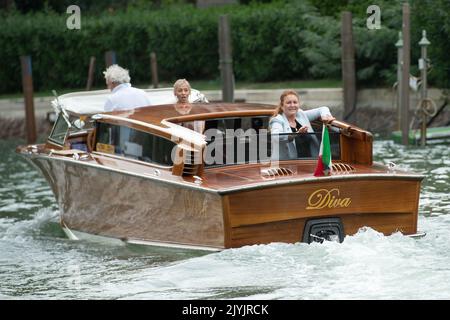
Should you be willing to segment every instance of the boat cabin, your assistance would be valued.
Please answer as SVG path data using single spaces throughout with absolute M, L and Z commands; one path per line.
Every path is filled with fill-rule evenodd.
M 64 111 L 60 112 L 47 143 L 47 148 L 58 150 L 74 150 L 152 166 L 165 170 L 176 176 L 200 176 L 208 169 L 248 164 L 258 164 L 264 167 L 278 167 L 280 162 L 302 160 L 313 162 L 318 156 L 322 131 L 322 123 L 318 121 L 312 123 L 315 132 L 304 134 L 271 134 L 269 125 L 275 106 L 259 104 L 198 103 L 187 105 L 168 104 L 138 108 L 132 110 L 98 113 L 81 113 L 80 109 L 65 106 Z M 356 164 L 372 166 L 372 135 L 366 131 L 336 120 L 329 124 L 332 156 L 337 172 L 351 172 Z M 287 143 L 295 144 L 297 152 L 296 156 L 283 154 L 280 149 Z M 67 103 L 63 96 L 59 99 Z

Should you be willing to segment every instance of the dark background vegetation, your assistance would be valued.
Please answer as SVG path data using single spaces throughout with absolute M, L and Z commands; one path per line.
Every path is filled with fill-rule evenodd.
M 396 79 L 397 41 L 402 22 L 402 0 L 380 0 L 376 2 L 381 8 L 381 30 L 370 30 L 366 28 L 367 7 L 374 3 L 364 0 L 259 0 L 242 0 L 236 5 L 200 9 L 195 6 L 195 1 L 171 0 L 96 0 L 0 0 L 0 93 L 20 92 L 21 85 L 20 55 L 31 55 L 33 62 L 33 74 L 35 90 L 45 90 L 57 88 L 80 88 L 85 86 L 90 55 L 97 57 L 95 85 L 103 85 L 104 52 L 115 49 L 119 63 L 130 70 L 133 84 L 150 84 L 150 51 L 157 53 L 160 81 L 171 81 L 183 77 L 193 80 L 219 79 L 217 28 L 219 15 L 227 14 L 231 17 L 233 49 L 233 64 L 236 80 L 260 82 L 299 79 L 338 79 L 341 75 L 340 27 L 342 10 L 352 11 L 356 54 L 358 86 L 392 86 Z M 429 77 L 431 85 L 448 88 L 450 75 L 450 41 L 450 0 L 411 0 L 411 17 L 412 73 L 417 75 L 416 62 L 420 54 L 419 42 L 422 29 L 426 29 L 431 43 L 429 54 L 433 67 Z M 81 9 L 81 30 L 66 29 L 66 7 L 76 3 Z

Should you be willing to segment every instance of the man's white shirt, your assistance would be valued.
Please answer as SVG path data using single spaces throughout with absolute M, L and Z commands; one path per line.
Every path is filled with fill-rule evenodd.
M 148 96 L 143 90 L 136 88 L 132 87 L 130 83 L 122 83 L 114 88 L 111 95 L 105 103 L 105 111 L 107 112 L 112 111 L 134 109 L 132 108 L 147 106 L 152 105 Z

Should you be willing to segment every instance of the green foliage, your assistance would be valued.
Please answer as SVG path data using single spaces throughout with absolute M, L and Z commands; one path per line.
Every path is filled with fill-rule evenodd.
M 305 48 L 304 33 L 308 28 L 306 17 L 308 13 L 314 14 L 313 8 L 306 4 L 291 5 L 282 0 L 271 4 L 254 4 L 247 6 L 230 6 L 200 10 L 192 6 L 177 6 L 159 10 L 141 10 L 130 8 L 126 11 L 117 11 L 96 16 L 82 16 L 81 30 L 67 30 L 66 25 L 67 15 L 59 15 L 53 12 L 20 15 L 16 13 L 1 18 L 3 27 L 0 31 L 0 54 L 0 92 L 18 92 L 21 87 L 19 56 L 25 54 L 32 55 L 34 85 L 36 90 L 70 87 L 83 87 L 86 82 L 88 66 L 90 56 L 96 56 L 95 85 L 100 86 L 104 83 L 101 72 L 104 68 L 104 52 L 115 49 L 119 64 L 129 69 L 134 84 L 150 83 L 150 52 L 154 51 L 157 55 L 160 81 L 172 81 L 183 76 L 192 80 L 220 78 L 217 35 L 219 15 L 227 14 L 231 17 L 234 71 L 237 80 L 261 81 L 306 78 L 316 73 L 310 73 L 309 69 L 313 61 L 303 55 L 301 51 Z
M 65 13 L 67 7 L 74 4 L 79 6 L 82 11 L 91 15 L 99 14 L 103 12 L 122 10 L 129 8 L 138 8 L 142 9 L 149 8 L 153 9 L 173 5 L 185 4 L 189 3 L 194 4 L 196 0 L 95 0 L 97 1 L 88 0 L 9 0 L 4 1 L 0 1 L 0 10 L 7 7 L 7 3 L 23 14 L 24 13 L 44 11 L 44 12 L 53 11 L 59 13 Z
M 348 5 L 349 0 L 310 0 L 311 4 L 317 8 L 321 16 L 338 16 L 343 9 L 344 8 Z
M 34 86 L 36 90 L 85 87 L 90 56 L 96 56 L 95 86 L 103 87 L 104 53 L 109 50 L 116 50 L 119 64 L 129 69 L 134 84 L 150 84 L 150 52 L 156 52 L 157 56 L 160 81 L 171 82 L 181 77 L 193 80 L 220 78 L 218 48 L 218 20 L 220 15 L 228 13 L 231 22 L 234 72 L 237 81 L 274 81 L 299 79 L 341 78 L 341 49 L 340 44 L 341 10 L 352 10 L 358 84 L 369 85 L 392 85 L 396 77 L 397 50 L 395 46 L 402 23 L 402 0 L 380 0 L 376 2 L 381 7 L 381 30 L 369 30 L 366 25 L 368 0 L 328 1 L 298 1 L 280 0 L 269 3 L 252 2 L 248 5 L 238 5 L 204 9 L 197 9 L 192 5 L 176 5 L 165 8 L 165 4 L 183 2 L 179 0 L 129 0 L 127 10 L 109 10 L 97 15 L 85 15 L 82 8 L 81 30 L 67 30 L 66 25 L 67 14 L 58 14 L 53 10 L 23 15 L 14 10 L 7 14 L 0 12 L 0 93 L 21 91 L 21 73 L 19 55 L 32 55 Z M 417 44 L 421 37 L 422 28 L 427 29 L 430 42 L 429 56 L 434 66 L 429 76 L 431 84 L 448 87 L 450 76 L 450 61 L 447 57 L 450 50 L 450 3 L 446 0 L 411 0 L 412 23 L 411 38 L 411 54 L 412 74 L 417 75 L 415 65 L 421 51 Z M 164 8 L 157 10 L 147 4 L 157 2 Z
M 422 36 L 422 30 L 427 30 L 427 38 L 431 43 L 428 47 L 428 58 L 430 59 L 432 67 L 429 74 L 429 79 L 430 83 L 441 87 L 450 88 L 450 61 L 449 57 L 450 49 L 450 2 L 447 0 L 411 0 L 411 11 L 415 13 L 412 18 L 412 24 L 414 32 L 411 37 L 411 43 L 416 45 L 420 40 Z
M 311 15 L 305 15 L 304 17 L 310 29 L 304 30 L 303 34 L 305 45 L 300 51 L 309 63 L 308 72 L 314 78 L 339 78 L 341 71 L 340 27 L 339 23 L 334 19 L 330 17 L 323 17 Z
M 392 85 L 396 80 L 397 48 L 394 46 L 398 39 L 398 33 L 401 29 L 402 19 L 402 7 L 400 1 L 378 1 L 381 11 L 381 29 L 375 29 L 371 30 L 366 27 L 367 15 L 359 15 L 353 16 L 353 28 L 356 52 L 356 56 L 357 78 L 360 84 L 375 86 L 385 84 Z
M 287 79 L 295 77 L 305 78 L 308 63 L 299 52 L 305 45 L 303 38 L 303 32 L 307 26 L 303 16 L 312 10 L 311 6 L 303 4 L 293 6 L 289 4 L 281 4 L 276 7 L 272 6 L 265 6 L 258 10 L 253 7 L 245 8 L 233 14 L 232 18 L 233 40 L 233 49 L 236 78 L 260 81 Z

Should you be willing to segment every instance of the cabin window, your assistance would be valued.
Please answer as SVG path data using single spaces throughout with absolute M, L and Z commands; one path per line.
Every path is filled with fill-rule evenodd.
M 256 116 L 252 117 L 243 117 L 225 118 L 206 120 L 205 125 L 205 130 L 211 129 L 215 130 L 219 130 L 224 132 L 228 129 L 234 130 L 241 129 L 245 131 L 249 129 L 257 130 L 264 129 L 268 129 L 269 125 L 270 116 Z
M 60 112 L 59 115 L 53 127 L 50 135 L 48 139 L 53 142 L 59 145 L 64 145 L 65 138 L 68 130 L 68 124 Z
M 264 117 L 250 117 L 207 120 L 205 133 L 207 142 L 205 161 L 205 166 L 217 166 L 241 164 L 254 163 L 268 163 L 274 160 L 300 160 L 317 159 L 319 154 L 322 131 L 318 132 L 303 134 L 270 134 L 268 127 L 269 116 Z M 340 160 L 340 133 L 331 130 L 329 134 L 330 138 L 331 151 L 333 160 Z
M 282 160 L 301 159 L 305 160 L 310 159 L 317 159 L 320 151 L 320 145 L 322 138 L 322 132 L 315 132 L 313 133 L 301 133 L 291 134 L 287 133 L 279 134 L 273 134 L 271 138 L 272 143 L 272 159 L 275 159 L 276 156 L 273 152 L 275 152 L 274 144 L 278 144 L 278 159 Z M 340 160 L 341 155 L 340 148 L 340 133 L 336 131 L 329 131 L 330 146 L 331 152 L 332 160 Z
M 167 139 L 145 132 L 133 129 L 128 127 L 99 122 L 97 125 L 96 151 L 103 152 L 122 156 L 124 157 L 156 164 L 171 166 L 173 163 L 171 157 L 172 150 L 175 146 L 175 143 Z

